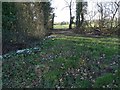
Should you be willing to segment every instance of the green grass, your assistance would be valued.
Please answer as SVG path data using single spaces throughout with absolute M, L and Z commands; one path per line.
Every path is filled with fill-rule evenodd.
M 69 27 L 69 25 L 54 25 L 54 29 L 68 29 Z
M 93 86 L 96 87 L 106 87 L 104 86 L 108 87 L 109 88 L 112 84 L 114 80 L 115 76 L 114 78 L 113 74 L 109 73 L 105 75 L 97 78 L 96 81 L 95 85 Z M 108 85 L 109 86 L 107 86 L 107 85 Z
M 54 29 L 68 29 L 69 28 L 69 24 L 65 25 L 54 25 Z M 76 25 L 71 25 L 74 27 Z
M 88 37 L 70 36 L 58 35 L 56 38 L 46 39 L 41 47 L 43 47 L 40 52 L 36 54 L 26 55 L 19 55 L 11 57 L 12 58 L 3 59 L 3 78 L 2 76 L 3 83 L 3 87 L 47 87 L 45 88 L 52 87 L 67 87 L 69 88 L 74 87 L 79 88 L 100 87 L 108 87 L 106 86 L 113 87 L 120 87 L 119 80 L 118 80 L 119 75 L 118 73 L 116 74 L 118 71 L 119 60 L 118 62 L 119 54 L 119 48 L 118 50 L 119 43 L 119 39 L 117 38 L 109 38 L 111 37 L 105 38 L 92 38 Z M 113 81 L 114 80 L 117 82 L 113 83 Z M 111 79 L 109 78 L 112 77 Z

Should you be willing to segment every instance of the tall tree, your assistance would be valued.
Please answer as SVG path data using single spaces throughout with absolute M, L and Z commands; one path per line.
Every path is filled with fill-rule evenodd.
M 99 27 L 100 29 L 104 27 L 105 20 L 104 15 L 104 5 L 101 1 L 100 3 L 97 3 L 98 9 L 99 14 L 100 12 L 99 23 Z
M 48 22 L 50 18 L 49 18 L 51 11 L 52 10 L 50 4 L 51 6 L 50 2 L 34 2 L 36 3 L 28 2 L 26 3 L 20 2 L 13 3 L 9 2 L 11 3 L 6 2 L 8 3 L 3 3 L 3 8 L 2 12 L 3 14 L 2 18 L 3 22 L 2 24 L 3 28 L 3 38 L 5 38 L 4 40 L 12 41 L 16 41 L 23 42 L 29 38 L 27 37 L 33 37 L 40 38 L 44 36 L 46 32 L 46 30 L 48 26 Z M 7 33 L 10 38 L 4 37 Z M 11 37 L 15 36 L 14 37 L 14 38 Z M 11 34 L 13 35 L 10 35 Z
M 87 9 L 87 2 L 80 1 L 82 2 L 77 1 L 76 4 L 76 27 L 79 28 L 81 27 L 84 21 L 84 15 L 87 11 L 86 7 Z
M 52 14 L 53 12 L 53 8 L 51 6 L 51 2 L 50 1 L 48 2 L 43 2 L 41 3 L 44 16 L 44 24 L 47 30 L 48 28 L 49 30 L 48 22 L 49 24 L 50 19 L 53 19 L 50 17 L 54 14 Z
M 46 33 L 47 29 L 46 27 L 48 27 L 46 23 L 50 20 L 49 19 L 50 12 L 47 12 L 47 14 L 44 13 L 49 10 L 44 10 L 46 9 L 42 7 L 46 7 L 46 4 L 43 4 L 43 2 L 3 2 L 2 5 L 2 29 L 3 35 L 2 35 L 3 44 L 8 45 L 4 43 L 8 43 L 11 42 L 11 44 L 16 43 L 27 43 L 29 40 L 31 43 L 32 39 L 36 38 L 39 39 L 44 37 Z M 49 8 L 51 8 L 50 6 L 49 4 Z
M 65 6 L 69 8 L 70 21 L 69 22 L 69 29 L 72 29 L 72 26 L 74 17 L 72 15 L 72 11 L 73 1 L 72 0 L 68 1 L 64 0 L 66 2 L 67 6 Z

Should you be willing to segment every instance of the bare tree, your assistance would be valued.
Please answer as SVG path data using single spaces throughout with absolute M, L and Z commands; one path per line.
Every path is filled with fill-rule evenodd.
M 88 28 L 89 27 L 96 27 L 97 25 L 98 24 L 93 24 L 95 26 L 92 26 L 93 21 L 95 22 L 97 20 L 94 20 L 94 19 L 97 14 L 97 12 L 95 11 L 91 11 L 87 13 L 87 15 L 89 18 L 87 21 Z
M 65 6 L 69 8 L 70 19 L 69 24 L 69 29 L 72 29 L 72 25 L 74 17 L 72 15 L 72 7 L 73 3 L 72 5 L 73 1 L 72 0 L 68 1 L 64 0 L 65 1 L 67 6 Z
M 116 15 L 119 9 L 120 5 L 120 1 L 118 2 L 112 2 L 113 8 L 111 10 L 112 14 L 111 21 L 111 29 L 113 27 L 113 23 Z
M 99 23 L 99 28 L 102 28 L 104 25 L 104 14 L 103 3 L 101 2 L 99 3 L 97 3 L 98 9 L 99 14 L 100 12 Z
M 120 7 L 119 5 L 118 14 L 118 24 L 120 28 Z M 119 4 L 120 6 L 120 1 Z
M 98 9 L 99 15 L 100 13 L 99 22 L 99 27 L 102 31 L 104 34 L 106 32 L 108 34 L 112 34 L 116 32 L 116 28 L 118 25 L 118 21 L 117 23 L 118 18 L 117 14 L 120 6 L 120 1 L 118 2 L 103 2 L 105 3 L 101 2 L 97 3 Z

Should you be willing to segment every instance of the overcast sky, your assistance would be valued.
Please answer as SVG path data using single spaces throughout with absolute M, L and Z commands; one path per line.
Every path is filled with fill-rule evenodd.
M 69 21 L 69 8 L 65 6 L 67 6 L 67 5 L 64 0 L 53 0 L 52 3 L 52 7 L 56 8 L 55 9 L 54 11 L 56 16 L 55 18 L 55 22 Z M 72 11 L 72 13 L 74 13 L 73 15 L 75 15 L 75 12 L 76 11 Z M 75 10 L 75 5 L 73 5 L 74 10 Z M 68 0 L 66 0 L 66 1 L 67 1 Z M 75 4 L 75 3 L 74 2 L 74 4 Z
M 56 16 L 55 18 L 55 22 L 57 22 L 68 21 L 69 23 L 69 8 L 65 6 L 67 6 L 67 2 L 66 4 L 65 0 L 58 0 L 52 0 L 52 7 L 56 8 L 55 9 L 54 12 Z M 86 0 L 88 3 L 89 1 L 88 6 L 88 12 L 93 11 L 94 13 L 95 9 L 98 9 L 95 7 L 95 3 L 98 2 L 102 2 L 100 1 L 105 2 L 109 2 L 113 1 L 111 2 L 115 1 L 119 1 L 117 0 L 103 0 L 105 1 L 101 0 Z M 75 7 L 76 9 L 75 5 L 75 1 L 77 0 L 72 0 L 73 2 L 72 9 L 73 7 L 72 16 L 75 16 Z M 67 1 L 69 2 L 71 0 L 66 0 Z M 98 17 L 97 15 L 96 17 Z
M 55 9 L 54 12 L 56 16 L 55 18 L 55 22 L 60 22 L 65 21 L 69 22 L 69 16 L 70 18 L 69 12 L 69 8 L 65 6 L 68 6 L 66 2 L 65 1 L 65 0 L 56 0 L 52 0 L 52 7 L 56 8 Z M 91 10 L 93 11 L 95 9 L 94 4 L 95 3 L 90 1 L 88 5 L 88 11 L 92 11 Z M 75 16 L 75 11 L 76 9 L 75 4 L 75 0 L 73 0 L 72 7 L 73 8 L 72 11 L 72 16 Z M 71 0 L 66 0 L 67 1 L 69 2 Z

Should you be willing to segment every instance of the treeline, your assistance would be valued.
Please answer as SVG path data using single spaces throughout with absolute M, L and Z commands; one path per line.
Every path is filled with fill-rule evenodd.
M 46 34 L 48 29 L 50 28 L 49 25 L 48 26 L 50 20 L 52 11 L 51 4 L 50 2 L 23 2 L 25 3 L 21 2 L 3 2 L 2 5 L 2 36 L 3 44 L 5 44 L 17 42 L 18 43 L 30 41 L 31 39 L 36 38 L 38 39 L 44 37 Z
M 102 36 L 103 35 L 119 35 L 120 23 L 119 21 L 120 17 L 119 16 L 120 1 L 108 2 L 92 2 L 90 3 L 94 5 L 90 7 L 88 7 L 89 3 L 89 1 L 87 2 L 84 0 L 74 0 L 76 1 L 70 0 L 65 0 L 67 6 L 65 7 L 68 7 L 70 12 L 69 14 L 70 18 L 69 25 L 69 29 L 73 29 L 72 24 L 76 24 L 76 29 L 74 31 L 77 33 L 86 34 L 86 32 L 93 33 L 95 33 L 92 31 L 98 29 Z M 73 7 L 75 4 L 76 6 L 76 14 L 77 15 L 73 16 L 73 11 L 72 13 Z M 89 8 L 94 8 L 90 10 L 89 9 Z M 90 31 L 92 32 L 89 32 Z
M 101 35 L 119 35 L 120 24 L 119 21 L 120 17 L 119 16 L 120 0 L 119 2 L 97 2 L 93 4 L 95 8 L 91 11 L 88 11 L 88 2 L 85 2 L 83 1 L 85 0 L 81 0 L 84 2 L 81 2 L 79 2 L 79 0 L 78 1 L 77 3 L 76 1 L 76 27 L 77 32 L 84 33 L 86 33 L 86 31 L 95 30 L 95 29 L 99 29 L 99 30 L 101 33 Z

